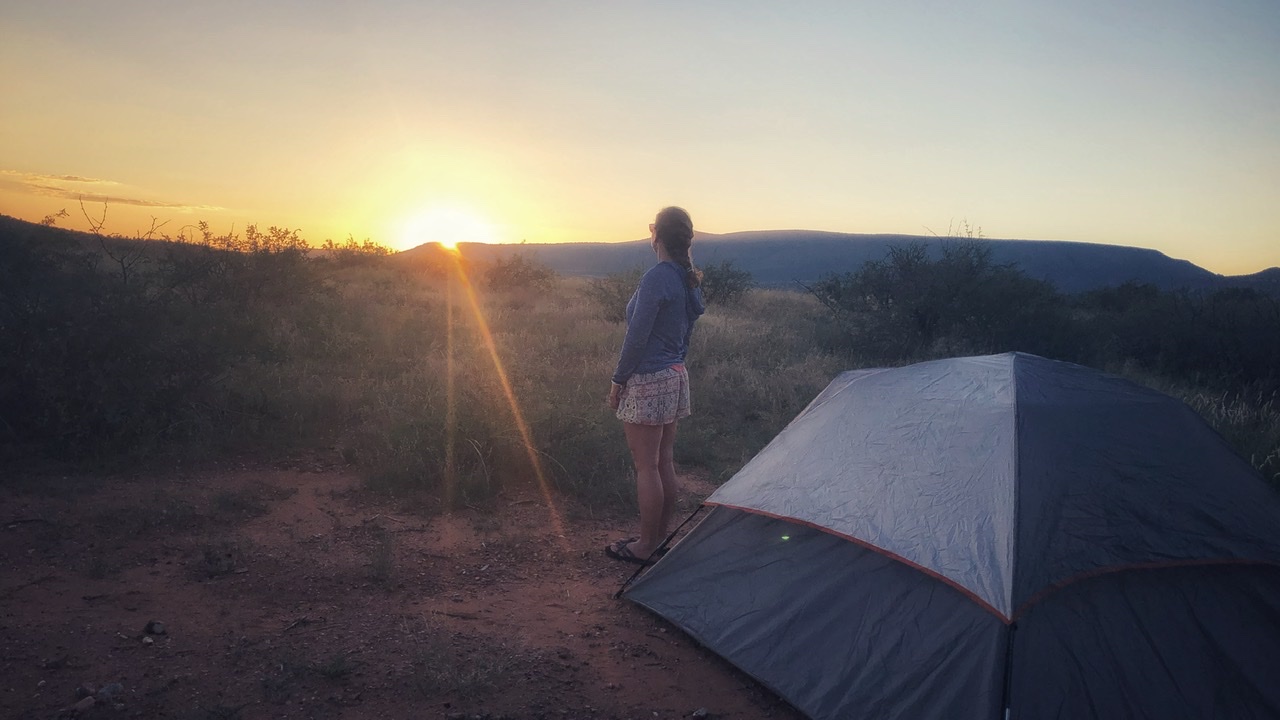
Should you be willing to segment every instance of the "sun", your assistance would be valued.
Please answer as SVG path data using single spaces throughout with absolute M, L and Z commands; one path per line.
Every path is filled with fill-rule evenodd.
M 481 243 L 492 244 L 498 242 L 496 229 L 493 223 L 474 212 L 464 208 L 451 206 L 434 206 L 417 212 L 409 216 L 401 225 L 398 234 L 398 249 L 405 250 L 427 243 L 437 243 L 446 249 L 455 250 L 459 243 Z

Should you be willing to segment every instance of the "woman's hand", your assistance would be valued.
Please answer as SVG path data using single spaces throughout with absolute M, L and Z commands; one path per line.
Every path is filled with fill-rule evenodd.
M 612 383 L 608 399 L 608 404 L 613 410 L 617 410 L 620 404 L 621 396 L 621 392 L 625 387 L 616 383 Z

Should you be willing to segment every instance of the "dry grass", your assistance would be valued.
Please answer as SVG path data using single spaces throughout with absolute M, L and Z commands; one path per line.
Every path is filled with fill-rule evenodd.
M 620 319 L 632 276 L 595 280 L 555 278 L 524 262 L 508 266 L 505 274 L 470 266 L 466 279 L 437 262 L 415 265 L 394 257 L 361 258 L 346 264 L 308 259 L 294 251 L 221 255 L 216 237 L 209 246 L 156 258 L 146 282 L 117 286 L 116 280 L 49 261 L 44 286 L 56 280 L 71 288 L 59 313 L 30 318 L 38 326 L 77 321 L 37 349 L 48 358 L 19 364 L 34 380 L 12 383 L 49 411 L 13 437 L 22 441 L 0 450 L 125 461 L 162 452 L 194 462 L 249 450 L 272 456 L 298 451 L 330 450 L 361 469 L 373 488 L 425 498 L 435 507 L 485 506 L 514 481 L 537 476 L 583 502 L 588 511 L 634 505 L 630 463 L 620 425 L 603 402 L 625 328 Z M 806 293 L 756 289 L 731 303 L 713 304 L 698 325 L 689 357 L 695 416 L 682 423 L 676 461 L 722 481 L 756 453 L 840 371 L 865 365 L 858 352 L 870 339 L 849 337 L 827 309 Z M 1238 390 L 1214 395 L 1155 377 L 1156 385 L 1188 400 L 1272 481 L 1280 476 L 1280 428 L 1274 398 Z M 118 522 L 139 533 L 186 516 L 253 515 L 262 504 L 257 498 L 215 497 L 211 510 L 157 506 Z M 78 303 L 114 309 L 102 318 L 82 318 Z M 78 357 L 118 357 L 117 365 L 83 366 Z M 59 362 L 74 362 L 76 372 L 57 370 Z
M 228 383 L 254 420 L 244 428 L 251 435 L 294 444 L 328 436 L 344 458 L 363 468 L 373 487 L 391 491 L 426 491 L 445 506 L 484 505 L 512 480 L 536 473 L 525 433 L 538 466 L 550 482 L 594 508 L 629 507 L 633 501 L 630 462 L 620 427 L 603 401 L 625 326 L 606 320 L 586 281 L 566 278 L 537 289 L 490 290 L 473 279 L 477 315 L 459 281 L 365 265 L 332 276 L 342 302 L 315 336 L 294 324 L 277 328 L 283 360 L 275 363 L 245 362 L 233 371 Z M 809 297 L 795 292 L 757 291 L 728 307 L 712 307 L 698 325 L 689 361 L 694 383 L 695 416 L 683 424 L 677 460 L 725 478 L 761 447 L 841 369 L 839 363 L 812 343 L 823 309 Z

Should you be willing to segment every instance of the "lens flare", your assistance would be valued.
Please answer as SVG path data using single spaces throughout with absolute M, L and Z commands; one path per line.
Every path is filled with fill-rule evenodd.
M 452 273 L 446 278 L 446 425 L 445 453 L 444 464 L 446 507 L 453 507 L 457 487 L 455 446 L 457 430 L 457 419 L 455 385 L 455 368 L 453 284 Z
M 466 273 L 459 254 L 455 254 L 451 277 L 456 277 L 468 305 L 479 336 L 492 361 L 495 371 L 527 455 L 530 466 L 533 471 L 546 504 L 553 530 L 562 550 L 568 551 L 569 547 L 561 516 L 552 494 L 550 485 L 541 460 L 540 453 L 534 445 L 531 434 L 516 396 L 508 378 L 505 368 L 473 286 Z M 449 361 L 448 370 L 452 377 L 452 354 Z M 451 378 L 447 387 L 452 388 Z M 452 397 L 452 389 L 447 393 Z

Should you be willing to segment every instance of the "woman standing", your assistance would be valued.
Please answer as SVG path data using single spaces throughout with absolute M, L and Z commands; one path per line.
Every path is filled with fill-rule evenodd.
M 673 455 L 677 421 L 690 414 L 689 378 L 684 363 L 693 326 L 705 308 L 699 287 L 702 274 L 692 264 L 690 252 L 694 229 L 688 212 L 675 206 L 661 210 L 649 228 L 658 263 L 646 272 L 626 309 L 627 331 L 614 375 L 608 401 L 622 423 L 635 468 L 640 519 L 640 536 L 617 540 L 604 550 L 611 558 L 646 565 L 665 537 L 673 515 L 677 491 Z

